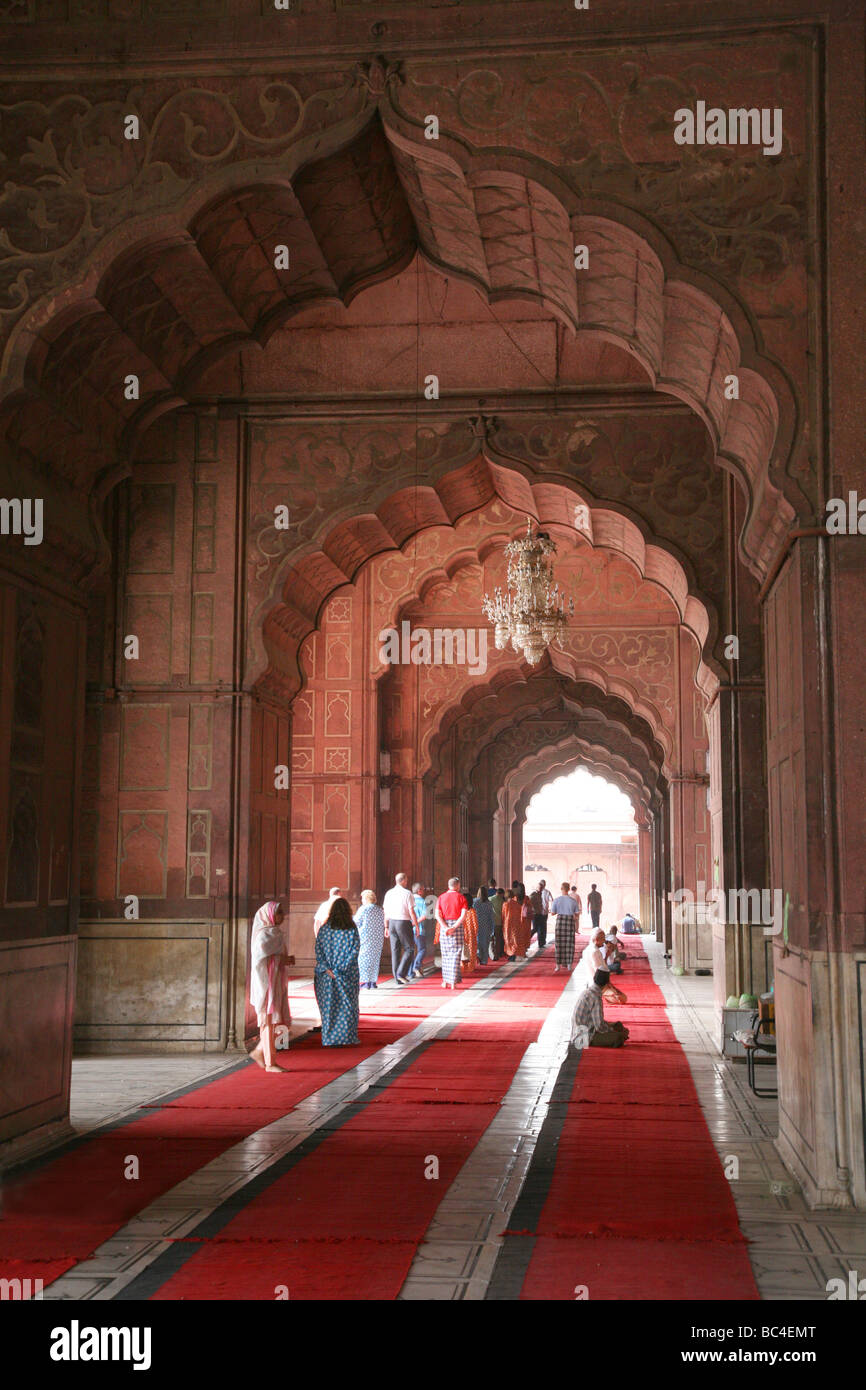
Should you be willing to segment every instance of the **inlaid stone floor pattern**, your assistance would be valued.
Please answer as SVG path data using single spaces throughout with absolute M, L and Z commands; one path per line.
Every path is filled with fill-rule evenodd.
M 809 1210 L 796 1181 L 785 1168 L 773 1144 L 777 1128 L 777 1101 L 755 1097 L 747 1084 L 745 1064 L 723 1060 L 714 1042 L 713 980 L 709 978 L 673 977 L 665 967 L 660 945 L 647 944 L 656 980 L 665 996 L 671 1024 L 686 1053 L 706 1121 L 721 1160 L 733 1155 L 739 1160 L 738 1177 L 731 1184 L 743 1233 L 749 1243 L 749 1255 L 761 1297 L 774 1300 L 827 1300 L 827 1280 L 841 1277 L 847 1282 L 851 1270 L 866 1276 L 866 1213 Z M 775 1088 L 775 1067 L 761 1067 L 757 1084 L 762 1088 Z
M 738 1159 L 738 1173 L 731 1185 L 758 1287 L 765 1300 L 826 1300 L 828 1281 L 858 1271 L 866 1277 L 866 1214 L 810 1210 L 775 1150 L 776 1101 L 754 1097 L 747 1084 L 744 1065 L 721 1058 L 715 1045 L 711 979 L 671 976 L 658 943 L 642 938 L 676 1034 L 686 1053 L 706 1121 L 723 1165 Z M 547 1019 L 537 1042 L 528 1048 L 498 1113 L 445 1195 L 412 1264 L 400 1297 L 409 1300 L 484 1299 L 508 1220 L 519 1195 L 546 1113 L 556 1076 L 567 1050 L 575 991 L 571 980 Z M 410 1034 L 308 1098 L 281 1120 L 257 1133 L 168 1193 L 44 1294 L 56 1298 L 116 1298 L 160 1249 L 160 1237 L 181 1234 L 230 1191 L 302 1139 L 404 1056 L 419 1038 Z M 80 1133 L 135 1115 L 140 1106 L 238 1066 L 238 1057 L 219 1058 L 198 1056 L 76 1059 L 73 1063 L 71 1122 Z M 480 1004 L 491 983 L 478 981 L 414 1030 L 427 1035 Z M 305 1032 L 315 1017 L 311 987 L 298 981 L 303 1000 L 292 1033 Z M 769 1087 L 775 1083 L 775 1068 L 765 1067 L 760 1080 Z

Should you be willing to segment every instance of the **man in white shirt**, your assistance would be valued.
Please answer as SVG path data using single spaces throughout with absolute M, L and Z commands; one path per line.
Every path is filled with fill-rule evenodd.
M 600 970 L 609 971 L 604 951 L 605 935 L 603 928 L 599 928 L 591 932 L 589 941 L 582 953 L 578 966 L 578 974 L 583 988 L 589 987 L 596 972 Z
M 554 898 L 552 892 L 546 887 L 546 880 L 542 879 L 539 883 L 539 888 L 541 892 L 544 913 L 548 915 L 553 911 L 553 906 Z
M 402 985 L 410 983 L 407 973 L 415 955 L 413 933 L 418 924 L 414 897 L 408 887 L 408 876 L 403 872 L 396 874 L 394 887 L 385 894 L 382 905 L 385 918 L 385 934 L 390 942 L 393 975 L 396 983 Z
M 336 898 L 343 896 L 341 888 L 337 887 L 332 887 L 329 891 L 329 897 L 319 905 L 314 918 L 314 935 L 317 936 L 320 929 L 327 920 L 333 903 Z
M 603 992 L 608 999 L 622 1003 L 627 1002 L 627 996 L 610 982 L 610 970 L 607 958 L 604 928 L 599 928 L 592 933 L 588 944 L 583 951 L 576 973 L 579 982 L 584 989 L 591 984 L 597 971 L 604 971 L 608 977 Z
M 530 896 L 533 918 L 533 927 L 536 937 L 539 952 L 546 948 L 547 938 L 548 907 L 544 899 L 550 896 L 547 892 L 544 880 L 540 880 L 537 888 Z

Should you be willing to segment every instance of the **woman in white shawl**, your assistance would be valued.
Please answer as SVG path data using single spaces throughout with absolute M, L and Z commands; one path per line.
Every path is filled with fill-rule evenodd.
M 256 1011 L 260 1032 L 260 1042 L 250 1055 L 255 1062 L 269 1072 L 278 1072 L 282 1070 L 275 1062 L 275 1026 L 281 1025 L 286 1047 L 288 1043 L 288 1030 L 291 1020 L 288 998 L 288 967 L 295 964 L 294 957 L 287 955 L 281 925 L 285 917 L 279 901 L 270 901 L 258 910 L 254 919 L 251 936 L 251 961 L 250 994 L 251 1002 Z

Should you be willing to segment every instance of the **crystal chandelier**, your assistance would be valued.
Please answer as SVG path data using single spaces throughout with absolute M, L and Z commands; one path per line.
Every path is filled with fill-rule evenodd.
M 553 639 L 561 645 L 567 618 L 574 615 L 574 601 L 569 600 L 567 609 L 559 584 L 553 584 L 553 566 L 550 557 L 556 553 L 556 546 L 545 532 L 532 533 L 532 521 L 528 517 L 526 535 L 504 547 L 508 558 L 507 593 L 497 586 L 492 600 L 486 593 L 483 600 L 483 613 L 494 626 L 494 639 L 497 650 L 505 649 L 510 638 L 514 651 L 522 651 L 529 665 L 536 665 Z

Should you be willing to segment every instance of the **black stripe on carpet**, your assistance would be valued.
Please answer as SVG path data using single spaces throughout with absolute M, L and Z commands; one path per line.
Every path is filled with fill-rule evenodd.
M 149 1299 L 201 1249 L 201 1242 L 215 1236 L 257 1196 L 317 1149 L 327 1138 L 360 1113 L 415 1062 L 430 1046 L 446 1037 L 464 1020 L 457 1018 L 426 1042 L 420 1043 L 387 1075 L 387 1079 L 369 1086 L 361 1098 L 343 1109 L 329 1122 L 302 1141 L 299 1145 L 216 1207 L 187 1237 L 174 1243 L 116 1295 L 114 1301 L 137 1301 Z M 497 981 L 481 997 L 486 998 L 499 990 L 526 967 L 522 965 Z M 435 1020 L 435 1012 L 427 1017 Z
M 570 1045 L 553 1087 L 548 1107 L 522 1187 L 509 1221 L 509 1229 L 532 1233 L 527 1235 L 506 1236 L 497 1258 L 484 1301 L 510 1301 L 519 1299 L 535 1244 L 535 1229 L 548 1196 L 556 1163 L 558 1145 L 564 1124 L 578 1066 L 582 1054 Z

